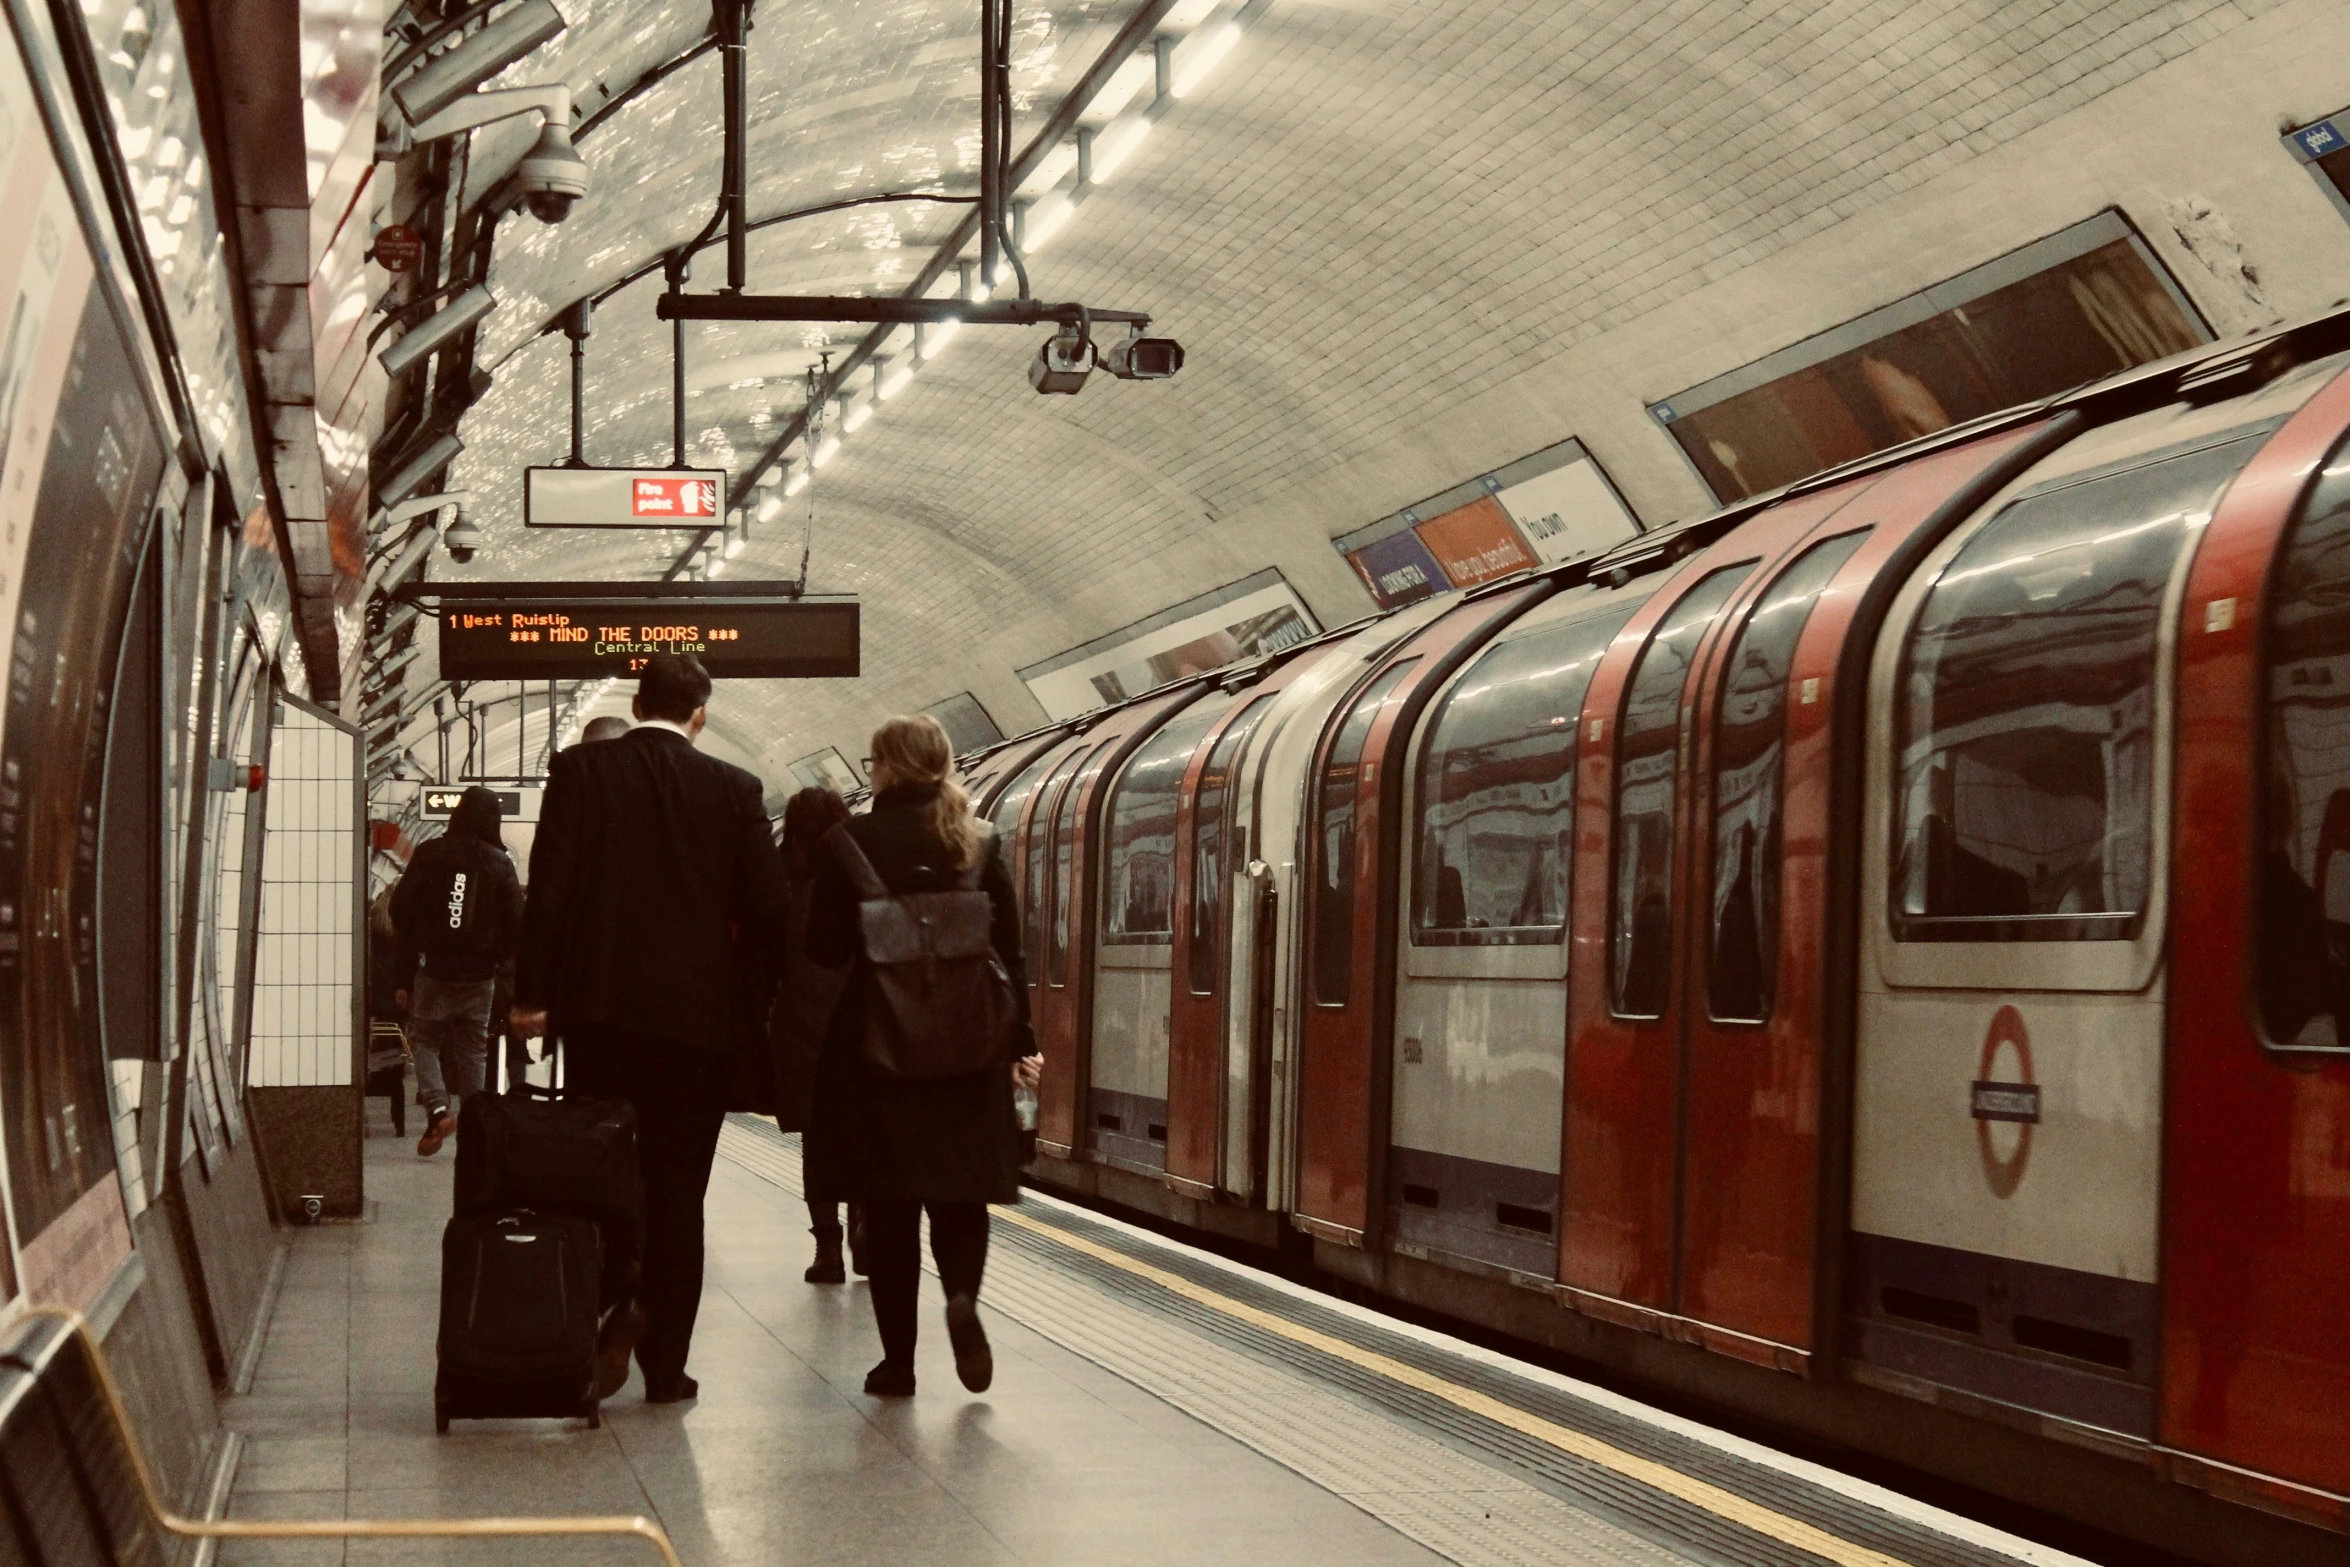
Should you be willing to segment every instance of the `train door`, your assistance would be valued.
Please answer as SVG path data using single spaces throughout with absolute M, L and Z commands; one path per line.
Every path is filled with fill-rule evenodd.
M 2173 719 L 2170 668 L 2185 570 L 2212 506 L 2280 420 L 2229 405 L 2158 411 L 2096 430 L 2061 448 L 1931 553 L 1895 601 L 1873 657 L 1855 1062 L 1851 1224 L 1845 1277 L 1854 1351 L 1866 1367 L 2130 1437 L 2152 1436 L 2159 1247 L 2166 920 Z
M 1448 596 L 1428 599 L 1377 617 L 1284 665 L 1278 677 L 1285 682 L 1239 755 L 1232 797 L 1234 854 L 1250 890 L 1226 911 L 1225 982 L 1234 1001 L 1226 1011 L 1226 1096 L 1222 1181 L 1227 1189 L 1251 1204 L 1282 1212 L 1293 1206 L 1298 978 L 1301 959 L 1300 865 L 1305 856 L 1309 772 L 1334 711 L 1390 650 L 1453 607 Z
M 1822 1157 L 1844 1124 L 1842 1055 L 1827 1039 L 1843 1036 L 1849 969 L 1831 974 L 1830 905 L 1831 860 L 1849 866 L 1848 839 L 1832 851 L 1840 755 L 1857 754 L 1864 704 L 1840 699 L 1838 672 L 1864 599 L 1884 599 L 1902 565 L 1924 544 L 1919 529 L 1975 486 L 1996 486 L 2039 427 L 2024 427 L 1918 459 L 1890 472 L 1823 518 L 1724 626 L 1705 727 L 1709 742 L 1692 789 L 1692 851 L 1685 874 L 1693 911 L 1681 991 L 1684 1031 L 1676 1313 L 1689 1323 L 1684 1335 L 1716 1351 L 1789 1370 L 1806 1370 L 1820 1336 L 1823 1185 L 1836 1167 Z M 1842 1239 L 1841 1207 L 1826 1232 L 1831 1249 Z
M 1226 947 L 1235 902 L 1254 885 L 1243 872 L 1236 810 L 1241 754 L 1274 702 L 1275 691 L 1261 684 L 1242 692 L 1196 752 L 1183 788 L 1175 842 L 1174 914 L 1170 957 L 1166 1169 L 1167 1185 L 1186 1196 L 1210 1200 L 1233 1189 L 1222 1184 L 1220 1163 L 1226 1108 L 1225 1011 L 1230 994 Z M 1301 668 L 1311 660 L 1297 660 L 1283 668 Z
M 1494 633 L 1553 590 L 1547 579 L 1469 597 L 1404 645 L 1345 705 L 1341 720 L 1327 732 L 1311 774 L 1306 879 L 1304 993 L 1299 1010 L 1295 1223 L 1321 1239 L 1360 1247 L 1376 1226 L 1386 1153 L 1393 1002 L 1397 824 L 1403 795 L 1397 767 L 1414 718 L 1432 690 Z
M 1232 696 L 1213 691 L 1175 715 L 1128 757 L 1111 784 L 1103 811 L 1101 907 L 1093 953 L 1093 1043 L 1088 1088 L 1089 1134 L 1099 1160 L 1150 1175 L 1164 1174 L 1168 1144 L 1169 1021 L 1172 1004 L 1178 794 L 1203 739 L 1232 706 Z
M 2340 1495 L 2350 1494 L 2350 1445 L 2342 1440 L 2344 1408 L 2350 1407 L 2350 593 L 2349 376 L 2320 391 L 2254 461 L 2217 510 L 2189 581 L 2180 633 L 2178 824 L 2172 862 L 2174 929 L 2165 1183 L 2161 1445 L 2210 1462 L 2174 1461 L 2173 1473 L 2215 1490 L 2341 1519 Z M 2326 1499 L 2254 1479 L 2257 1474 L 2332 1494 Z
M 1196 683 L 1113 710 L 1087 734 L 1083 761 L 1065 779 L 1055 799 L 1045 849 L 1042 983 L 1035 989 L 1034 1021 L 1046 1068 L 1039 1090 L 1039 1150 L 1060 1159 L 1080 1157 L 1094 1121 L 1090 1110 L 1093 972 L 1088 959 L 1093 945 L 1094 901 L 1089 891 L 1100 879 L 1102 809 L 1106 778 L 1157 726 L 1200 694 Z
M 1049 769 L 1026 803 L 1015 877 L 1019 887 L 1023 927 L 1022 946 L 1030 1015 L 1039 1050 L 1046 1048 L 1042 1018 L 1046 991 L 1046 945 L 1050 914 L 1054 842 L 1070 780 L 1095 748 L 1080 734 L 1048 756 Z M 1038 1142 L 1066 1149 L 1074 1135 L 1075 1111 L 1067 1092 L 1050 1092 L 1039 1083 Z M 1059 1076 L 1067 1077 L 1068 1065 L 1065 1061 Z M 1048 1053 L 1046 1068 L 1050 1074 L 1053 1064 Z
M 1850 493 L 1842 490 L 1800 500 L 1741 526 L 1677 573 L 1632 617 L 1592 680 L 1575 781 L 1581 852 L 1572 895 L 1578 960 L 1570 1000 L 1557 1276 L 1577 1307 L 1646 1327 L 1672 1309 L 1681 1009 L 1676 1000 L 1687 898 L 1679 894 L 1675 861 L 1685 861 L 1686 776 L 1694 770 L 1695 709 L 1712 630 L 1753 576 L 1759 551 L 1776 551 Z
M 1527 613 L 1459 672 L 1430 704 L 1410 759 L 1403 878 L 1385 1200 L 1392 1243 L 1399 1252 L 1449 1265 L 1496 1269 L 1548 1291 L 1554 1277 L 1567 1010 L 1565 933 L 1571 864 L 1574 764 L 1586 689 L 1602 656 L 1652 584 L 1569 590 Z

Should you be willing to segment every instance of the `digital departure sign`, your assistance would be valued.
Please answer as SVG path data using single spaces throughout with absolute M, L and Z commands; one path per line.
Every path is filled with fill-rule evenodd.
M 860 614 L 857 600 L 784 597 L 774 584 L 501 584 L 427 584 L 418 596 L 440 598 L 440 676 L 452 680 L 576 678 L 634 674 L 654 652 L 692 652 L 715 679 L 855 677 L 860 671 Z

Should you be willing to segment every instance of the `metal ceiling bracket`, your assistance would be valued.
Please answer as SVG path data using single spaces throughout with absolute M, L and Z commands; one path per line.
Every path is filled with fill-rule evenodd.
M 565 466 L 576 468 L 588 466 L 584 457 L 584 344 L 591 332 L 592 300 L 584 298 L 577 301 L 565 311 L 562 317 L 562 329 L 570 339 L 571 395 L 570 453 Z
M 1046 323 L 1079 326 L 1089 321 L 1149 325 L 1148 313 L 1087 307 L 1081 303 L 1009 299 L 980 302 L 959 298 L 909 298 L 901 296 L 788 296 L 735 294 L 689 295 L 674 285 L 656 303 L 657 318 L 670 321 L 830 321 L 897 324 L 1034 325 Z

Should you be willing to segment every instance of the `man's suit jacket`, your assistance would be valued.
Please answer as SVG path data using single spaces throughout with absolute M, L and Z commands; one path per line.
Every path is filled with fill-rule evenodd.
M 779 937 L 787 899 L 784 874 L 754 774 L 701 753 L 679 733 L 647 726 L 614 740 L 576 745 L 554 757 L 531 853 L 527 908 L 515 990 L 517 1006 L 549 1008 L 551 1029 L 623 1028 L 715 1050 L 729 1045 L 730 922 L 746 940 L 772 945 Z

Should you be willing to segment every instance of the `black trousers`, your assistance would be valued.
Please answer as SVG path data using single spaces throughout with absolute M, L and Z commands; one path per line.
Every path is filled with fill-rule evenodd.
M 645 1193 L 645 1225 L 638 1296 L 649 1321 L 635 1353 L 649 1383 L 671 1380 L 684 1372 L 704 1281 L 704 1200 L 724 1115 L 723 1057 L 673 1040 L 619 1030 L 580 1028 L 565 1032 L 563 1062 L 565 1087 L 584 1096 L 626 1100 L 638 1117 L 640 1169 Z
M 866 1201 L 866 1261 L 875 1316 L 887 1361 L 910 1364 L 915 1351 L 920 1270 L 920 1218 L 925 1205 L 930 1216 L 932 1252 L 947 1296 L 979 1294 L 989 1240 L 989 1218 L 986 1203 Z

